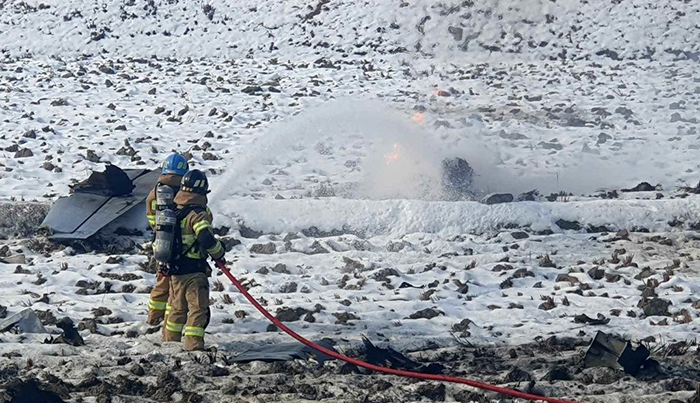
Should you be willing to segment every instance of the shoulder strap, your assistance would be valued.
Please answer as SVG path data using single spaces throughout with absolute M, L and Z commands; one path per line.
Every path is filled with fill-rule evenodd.
M 188 205 L 183 208 L 177 210 L 177 226 L 176 224 L 177 232 L 176 237 L 180 239 L 180 245 L 181 243 L 182 232 L 181 221 L 184 220 L 188 216 L 190 212 L 194 212 L 198 214 L 206 211 L 206 207 L 195 205 Z M 186 256 L 191 250 L 195 248 L 198 244 L 197 239 L 185 250 L 180 253 L 180 256 Z

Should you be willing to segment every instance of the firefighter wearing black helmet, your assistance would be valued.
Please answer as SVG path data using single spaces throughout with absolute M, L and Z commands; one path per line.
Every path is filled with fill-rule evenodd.
M 212 228 L 213 217 L 207 206 L 208 181 L 204 173 L 198 170 L 190 170 L 183 176 L 180 189 L 174 200 L 182 217 L 180 221 L 182 254 L 174 264 L 170 282 L 170 302 L 171 308 L 163 330 L 163 341 L 180 341 L 184 333 L 185 350 L 200 350 L 204 348 L 204 332 L 209 320 L 209 287 L 208 280 L 211 270 L 206 260 L 209 256 L 216 261 L 223 260 L 225 251 L 222 243 L 215 238 Z

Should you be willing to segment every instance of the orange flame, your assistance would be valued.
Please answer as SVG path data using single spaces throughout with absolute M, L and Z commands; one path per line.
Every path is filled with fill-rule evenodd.
M 426 123 L 425 122 L 425 117 L 423 113 L 419 112 L 417 112 L 412 116 L 412 120 L 417 123 L 422 124 Z
M 390 154 L 385 155 L 385 160 L 387 165 L 388 165 L 398 160 L 400 157 L 399 149 L 398 144 L 394 144 L 394 148 L 393 152 L 389 153 Z

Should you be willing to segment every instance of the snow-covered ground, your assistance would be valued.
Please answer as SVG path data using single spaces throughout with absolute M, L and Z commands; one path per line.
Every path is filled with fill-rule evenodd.
M 376 0 L 260 1 L 8 1 L 0 2 L 0 201 L 15 206 L 22 200 L 39 207 L 6 214 L 0 227 L 30 211 L 34 215 L 106 161 L 124 167 L 155 167 L 170 151 L 188 152 L 192 166 L 208 170 L 212 183 L 211 206 L 224 239 L 238 237 L 244 242 L 227 253 L 234 272 L 271 311 L 295 320 L 292 326 L 311 338 L 330 337 L 346 350 L 357 347 L 361 334 L 403 350 L 432 350 L 418 355 L 439 361 L 485 351 L 505 361 L 487 374 L 457 366 L 451 370 L 503 384 L 513 383 L 502 376 L 516 365 L 534 373 L 538 382 L 553 365 L 576 365 L 573 348 L 556 364 L 558 352 L 539 351 L 540 365 L 506 359 L 512 346 L 527 350 L 554 336 L 588 340 L 599 330 L 665 343 L 697 338 L 700 198 L 678 187 L 698 184 L 700 139 L 699 2 L 624 0 L 607 3 L 581 0 L 485 1 Z M 107 254 L 50 245 L 21 226 L 0 243 L 0 257 L 26 255 L 26 263 L 0 264 L 1 302 L 11 314 L 31 306 L 49 326 L 66 315 L 79 323 L 88 346 L 42 345 L 45 336 L 0 334 L 1 366 L 33 360 L 22 375 L 54 374 L 78 384 L 91 374 L 104 379 L 129 375 L 122 369 L 97 370 L 106 358 L 125 356 L 146 361 L 149 376 L 182 359 L 188 372 L 196 356 L 179 353 L 177 346 L 159 346 L 159 335 L 143 324 L 153 275 L 143 270 L 148 257 L 138 252 Z M 219 272 L 212 281 L 212 318 L 206 341 L 227 355 L 254 345 L 286 340 L 253 310 Z M 612 379 L 606 396 L 599 396 L 605 382 L 580 371 L 568 381 L 545 382 L 545 392 L 585 401 L 622 402 L 629 393 L 646 394 L 649 403 L 688 398 L 687 387 L 667 386 L 668 378 Z M 474 167 L 476 193 L 540 191 L 543 196 L 565 191 L 561 197 L 498 205 L 446 201 L 441 185 L 441 160 L 461 156 Z M 312 378 L 314 394 L 287 391 L 289 400 L 338 400 L 361 376 L 335 389 Z M 432 399 L 403 384 L 348 400 L 397 401 Z M 216 402 L 222 393 L 257 402 L 255 382 L 234 391 L 191 387 L 195 380 L 182 378 L 184 389 Z M 233 375 L 283 377 L 275 367 L 229 367 Z M 610 194 L 643 181 L 661 185 L 656 191 Z M 610 323 L 596 327 L 574 320 L 580 314 L 606 316 Z M 461 389 L 448 389 L 446 400 L 480 401 Z M 692 383 L 699 379 L 691 370 L 673 374 Z M 456 344 L 456 338 L 479 347 L 474 351 Z

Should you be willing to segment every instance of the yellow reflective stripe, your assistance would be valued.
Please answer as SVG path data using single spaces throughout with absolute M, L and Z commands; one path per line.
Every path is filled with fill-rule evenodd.
M 167 303 L 153 300 L 149 300 L 149 309 L 163 311 L 161 310 L 166 310 L 166 307 Z
M 196 259 L 200 260 L 204 259 L 204 258 L 200 252 L 196 251 L 194 252 L 188 252 L 186 256 L 187 257 L 192 259 Z
M 221 242 L 217 242 L 215 246 L 207 250 L 207 251 L 210 255 L 215 256 L 220 254 L 223 252 L 223 248 Z
M 205 329 L 201 327 L 190 326 L 186 326 L 185 329 L 184 335 L 186 336 L 190 336 L 199 337 L 203 338 L 205 333 Z
M 174 323 L 168 320 L 166 324 L 166 330 L 177 333 L 181 333 L 184 327 L 184 324 L 180 324 Z
M 165 310 L 166 315 L 169 315 L 171 311 L 172 307 L 171 305 L 167 305 L 166 309 Z
M 195 233 L 195 235 L 197 235 L 203 230 L 212 226 L 210 224 L 208 221 L 204 220 L 203 221 L 193 224 L 193 229 Z

